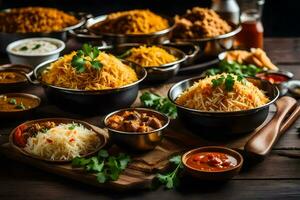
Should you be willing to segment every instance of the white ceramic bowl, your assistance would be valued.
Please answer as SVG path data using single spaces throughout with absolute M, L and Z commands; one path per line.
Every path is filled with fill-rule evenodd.
M 26 65 L 31 66 L 34 68 L 39 64 L 43 62 L 49 60 L 56 59 L 58 58 L 60 53 L 65 47 L 65 43 L 62 41 L 57 39 L 44 37 L 37 37 L 35 38 L 30 38 L 18 40 L 9 44 L 6 49 L 7 52 L 11 63 L 16 64 L 22 64 Z M 23 43 L 30 41 L 34 41 L 35 40 L 40 40 L 49 42 L 57 46 L 57 49 L 54 50 L 46 53 L 27 54 L 25 53 L 12 51 L 13 48 Z

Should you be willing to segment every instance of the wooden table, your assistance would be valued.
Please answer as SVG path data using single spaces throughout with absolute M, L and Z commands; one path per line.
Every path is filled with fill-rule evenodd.
M 287 132 L 275 146 L 269 156 L 262 162 L 243 170 L 240 174 L 230 181 L 225 184 L 209 184 L 200 182 L 186 183 L 176 190 L 165 190 L 162 188 L 152 191 L 147 190 L 143 191 L 134 191 L 122 192 L 106 191 L 69 180 L 58 176 L 52 175 L 20 163 L 6 159 L 4 156 L 0 155 L 0 199 L 70 199 L 113 199 L 117 198 L 138 199 L 224 199 L 300 199 L 300 159 L 294 158 L 286 154 L 300 154 L 300 138 L 296 128 L 300 126 L 300 119 Z M 295 75 L 295 79 L 300 79 L 300 38 L 269 38 L 265 40 L 265 48 L 268 54 L 274 62 L 282 69 L 292 71 Z M 61 116 L 77 118 L 81 118 L 81 116 L 62 112 L 54 106 L 44 106 L 39 117 L 54 117 Z M 18 121 L 8 123 L 0 121 L 0 143 L 7 141 L 7 136 L 14 126 L 18 125 Z M 100 122 L 99 116 L 84 117 L 84 119 L 98 126 Z M 43 91 L 39 88 L 35 88 L 30 92 L 43 96 Z M 179 75 L 175 80 L 186 78 L 186 76 Z M 7 58 L 1 58 L 1 63 L 7 62 Z

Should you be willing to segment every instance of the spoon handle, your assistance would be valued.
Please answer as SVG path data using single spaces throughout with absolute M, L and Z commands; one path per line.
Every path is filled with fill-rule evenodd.
M 275 114 L 271 120 L 253 136 L 250 139 L 245 146 L 245 151 L 253 155 L 260 156 L 262 157 L 268 154 L 272 147 L 275 143 L 280 135 L 280 131 L 283 123 L 287 114 L 294 108 L 297 103 L 297 102 L 294 98 L 286 96 L 285 96 L 277 100 L 275 104 L 276 104 L 277 110 Z

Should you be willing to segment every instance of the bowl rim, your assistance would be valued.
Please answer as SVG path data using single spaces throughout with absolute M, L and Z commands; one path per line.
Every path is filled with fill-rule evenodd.
M 92 33 L 99 36 L 113 37 L 117 37 L 121 38 L 126 37 L 132 37 L 130 38 L 137 37 L 148 37 L 157 36 L 169 33 L 170 32 L 175 28 L 175 23 L 173 19 L 174 18 L 166 17 L 165 17 L 162 15 L 157 14 L 161 17 L 162 17 L 168 21 L 169 27 L 165 29 L 160 30 L 152 33 L 142 34 L 122 34 L 106 33 L 94 31 L 92 28 L 94 25 L 102 23 L 106 20 L 109 14 L 104 14 L 106 15 L 101 15 L 91 18 L 88 19 L 86 23 L 86 28 Z M 89 22 L 93 20 L 95 21 L 93 22 Z
M 12 98 L 9 96 L 13 96 L 26 97 L 32 99 L 34 99 L 38 101 L 38 104 L 36 106 L 32 107 L 29 108 L 29 109 L 13 111 L 4 111 L 0 110 L 0 113 L 4 114 L 11 113 L 18 113 L 27 112 L 35 109 L 40 106 L 41 102 L 41 98 L 36 95 L 31 94 L 27 93 L 3 93 L 5 94 L 0 94 L 0 96 L 7 96 L 8 98 Z
M 234 24 L 230 22 L 226 21 L 234 28 L 230 32 L 213 37 L 209 38 L 202 38 L 188 39 L 172 38 L 172 40 L 180 42 L 180 41 L 185 42 L 206 42 L 216 40 L 224 39 L 229 38 L 234 36 L 242 30 L 242 27 L 240 23 L 238 24 Z
M 74 93 L 93 94 L 108 92 L 121 91 L 119 90 L 127 89 L 136 85 L 137 85 L 144 80 L 147 76 L 147 71 L 142 67 L 137 64 L 126 60 L 122 60 L 122 62 L 127 62 L 135 67 L 139 68 L 142 70 L 143 76 L 139 78 L 138 76 L 138 80 L 134 82 L 120 87 L 114 88 L 105 89 L 97 90 L 92 90 L 74 89 L 61 87 L 49 84 L 40 80 L 39 75 L 37 71 L 41 68 L 44 67 L 46 68 L 45 64 L 46 65 L 48 65 L 58 60 L 63 57 L 58 57 L 60 58 L 48 60 L 37 65 L 33 71 L 29 74 L 27 74 L 28 79 L 30 79 L 29 77 L 33 74 L 36 80 L 38 80 L 38 82 L 44 86 L 45 86 L 57 89 L 62 90 L 66 92 Z
M 161 131 L 166 128 L 169 124 L 170 122 L 170 118 L 166 115 L 165 114 L 155 110 L 147 108 L 137 107 L 134 107 L 130 108 L 126 108 L 117 110 L 107 114 L 103 120 L 105 128 L 109 130 L 110 131 L 121 134 L 128 135 L 146 135 L 160 131 Z M 144 111 L 152 113 L 156 113 L 155 114 L 160 116 L 161 117 L 165 120 L 165 123 L 161 128 L 153 130 L 149 132 L 135 132 L 121 131 L 111 128 L 107 125 L 107 120 L 112 116 L 118 113 L 126 111 L 130 111 L 131 110 Z
M 101 47 L 100 46 L 100 50 L 104 50 L 104 51 L 118 48 L 119 47 L 128 47 L 129 49 L 139 47 L 144 45 L 148 47 L 150 46 L 154 46 L 159 47 L 165 50 L 173 50 L 180 54 L 181 54 L 181 58 L 172 62 L 164 64 L 157 66 L 140 66 L 142 67 L 146 69 L 146 70 L 165 69 L 181 63 L 185 61 L 186 60 L 188 56 L 181 50 L 177 48 L 169 46 L 166 46 L 169 44 L 154 44 L 136 43 L 121 43 L 123 44 L 112 45 Z M 138 65 L 140 65 L 139 64 L 132 61 L 130 62 L 132 62 Z M 125 60 L 126 60 L 126 56 L 125 58 L 121 58 Z M 171 55 L 176 56 L 174 55 L 170 53 Z
M 45 37 L 32 37 L 30 38 L 20 39 L 10 43 L 6 48 L 7 53 L 15 56 L 24 57 L 30 57 L 28 58 L 38 57 L 49 56 L 60 53 L 61 51 L 65 49 L 66 46 L 64 42 L 61 40 L 55 38 Z M 49 52 L 44 53 L 26 54 L 21 53 L 12 51 L 13 48 L 18 45 L 28 41 L 38 41 L 36 40 L 40 40 L 48 42 L 55 45 L 58 48 L 54 50 Z
M 199 173 L 213 174 L 216 173 L 218 174 L 236 170 L 242 166 L 244 161 L 244 159 L 242 155 L 237 151 L 231 148 L 220 146 L 203 146 L 201 147 L 195 148 L 188 151 L 183 154 L 181 160 L 184 166 L 189 169 Z M 218 152 L 227 154 L 235 158 L 237 161 L 238 162 L 236 166 L 224 170 L 218 171 L 206 171 L 197 169 L 190 166 L 186 164 L 188 157 L 186 157 L 196 152 Z M 223 152 L 219 151 L 217 150 L 223 150 Z
M 177 87 L 183 84 L 184 83 L 192 81 L 194 83 L 198 80 L 206 78 L 201 76 L 198 76 L 186 79 L 179 82 L 175 84 L 169 89 L 168 93 L 168 97 L 171 102 L 177 107 L 188 111 L 197 113 L 202 114 L 214 114 L 218 115 L 218 114 L 222 115 L 226 114 L 227 115 L 235 115 L 233 114 L 241 115 L 245 114 L 249 112 L 254 112 L 262 109 L 269 106 L 275 102 L 279 96 L 279 92 L 278 88 L 269 82 L 264 80 L 262 80 L 256 77 L 248 77 L 246 78 L 258 80 L 265 83 L 270 85 L 275 93 L 275 97 L 273 98 L 267 103 L 261 106 L 254 108 L 246 110 L 234 111 L 227 112 L 217 111 L 202 111 L 195 109 L 190 108 L 180 105 L 175 101 L 178 97 L 177 95 L 176 99 L 171 98 L 171 95 L 175 89 Z
M 52 163 L 65 163 L 73 161 L 71 160 L 73 159 L 65 160 L 53 160 L 41 157 L 30 153 L 24 150 L 23 148 L 16 145 L 13 140 L 13 136 L 15 133 L 17 128 L 23 125 L 26 125 L 36 123 L 40 123 L 46 121 L 59 121 L 63 122 L 64 121 L 69 121 L 65 123 L 73 122 L 78 123 L 82 125 L 86 128 L 90 129 L 96 133 L 101 140 L 99 146 L 94 150 L 86 154 L 81 156 L 82 157 L 87 157 L 92 155 L 96 153 L 106 145 L 108 140 L 106 136 L 102 133 L 100 131 L 94 130 L 96 129 L 92 125 L 87 122 L 81 120 L 68 118 L 40 118 L 42 119 L 38 119 L 27 121 L 26 121 L 16 126 L 10 133 L 9 138 L 9 142 L 12 147 L 16 150 L 24 155 L 24 156 L 28 156 L 35 159 Z

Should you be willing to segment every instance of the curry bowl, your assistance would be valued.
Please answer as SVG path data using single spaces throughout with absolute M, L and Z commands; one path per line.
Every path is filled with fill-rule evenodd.
M 268 97 L 270 101 L 262 106 L 255 108 L 247 110 L 236 111 L 228 112 L 224 112 L 202 111 L 185 107 L 176 103 L 176 100 L 180 94 L 190 87 L 196 82 L 204 78 L 203 76 L 199 76 L 181 81 L 182 82 L 177 83 L 171 87 L 168 93 L 168 96 L 172 103 L 176 105 L 178 113 L 179 120 L 184 124 L 186 128 L 191 130 L 194 134 L 205 136 L 219 138 L 230 135 L 235 135 L 249 133 L 254 130 L 262 124 L 266 119 L 269 113 L 269 108 L 271 104 L 275 102 L 279 95 L 279 92 L 276 86 L 273 85 L 267 81 L 261 80 L 257 78 L 247 78 L 247 80 L 254 84 L 258 88 L 266 92 L 266 96 Z
M 42 81 L 41 75 L 47 68 L 51 64 L 57 60 L 51 60 L 40 64 L 33 71 L 26 75 L 28 79 L 32 84 L 39 85 L 43 86 L 43 87 L 48 99 L 61 108 L 73 112 L 77 112 L 89 114 L 92 113 L 98 113 L 105 114 L 117 109 L 129 107 L 135 100 L 138 94 L 139 84 L 146 78 L 147 74 L 146 70 L 138 65 L 134 63 L 127 61 L 121 61 L 131 67 L 137 74 L 138 80 L 130 84 L 120 87 L 111 89 L 95 90 L 84 90 L 65 88 L 53 85 L 47 83 Z
M 107 15 L 103 15 L 92 18 L 88 19 L 86 23 L 86 27 L 87 29 L 92 35 L 101 36 L 101 38 L 111 44 L 135 43 L 140 43 L 153 44 L 164 43 L 170 40 L 173 28 L 174 28 L 174 20 L 172 19 L 167 19 L 170 27 L 163 30 L 152 33 L 146 34 L 125 34 L 105 33 L 95 29 L 94 26 L 102 23 L 107 19 Z
M 207 147 L 202 147 L 191 150 L 185 153 L 182 157 L 182 161 L 185 171 L 188 175 L 202 180 L 213 181 L 225 181 L 230 179 L 239 173 L 242 167 L 243 163 L 243 158 L 241 154 L 234 150 L 229 148 L 218 146 L 205 146 Z
M 66 134 L 72 135 L 71 131 L 75 131 L 73 141 L 70 140 L 69 142 L 75 142 L 77 133 L 73 126 L 78 125 L 95 133 L 95 137 L 94 138 L 98 137 L 98 142 L 95 148 L 79 156 L 82 157 L 86 157 L 91 156 L 95 154 L 106 145 L 107 141 L 106 134 L 104 130 L 100 129 L 95 129 L 93 126 L 86 122 L 74 119 L 60 118 L 44 118 L 46 119 L 41 119 L 29 121 L 23 123 L 17 126 L 11 133 L 9 137 L 9 142 L 12 148 L 26 156 L 47 162 L 62 163 L 69 162 L 73 159 L 53 159 L 33 153 L 24 148 L 27 147 L 31 144 L 28 141 L 29 138 L 35 136 L 40 133 L 38 132 L 43 132 L 43 134 L 47 134 L 44 132 L 50 130 L 51 128 L 45 126 L 51 126 L 51 122 L 52 123 L 57 126 L 61 124 L 71 124 L 70 128 L 66 129 L 70 132 Z M 47 141 L 51 146 L 51 144 L 55 145 L 56 141 L 53 141 L 53 138 L 48 137 Z M 30 136 L 30 131 L 34 131 L 34 134 Z M 54 134 L 53 130 L 50 134 Z M 32 149 L 31 147 L 28 149 Z M 59 130 L 62 131 L 62 129 Z
M 30 85 L 27 79 L 25 74 L 30 72 L 32 69 L 32 67 L 26 65 L 12 64 L 3 64 L 5 65 L 0 65 L 0 90 L 2 93 L 11 92 L 16 92 L 20 91 L 24 89 Z
M 145 81 L 152 82 L 161 82 L 166 81 L 171 78 L 175 76 L 178 72 L 180 67 L 188 58 L 188 56 L 182 51 L 176 48 L 169 46 L 166 44 L 162 44 L 160 45 L 155 45 L 155 46 L 163 49 L 169 53 L 170 54 L 177 58 L 177 60 L 170 63 L 165 64 L 158 66 L 142 66 L 147 72 L 147 76 L 145 80 Z M 152 46 L 154 45 L 149 45 L 138 43 L 134 43 L 130 44 L 122 44 L 100 48 L 100 50 L 102 50 L 113 54 L 116 56 L 126 60 L 126 56 L 129 56 L 131 47 L 132 48 L 136 48 L 143 45 L 148 46 Z M 140 63 L 135 63 L 138 64 Z
M 157 111 L 151 109 L 143 108 L 126 108 L 128 109 L 123 109 L 115 111 L 107 115 L 104 119 L 104 124 L 108 131 L 110 139 L 114 142 L 120 146 L 134 150 L 141 151 L 145 151 L 154 149 L 161 141 L 163 137 L 163 131 L 168 125 L 170 120 L 167 116 Z M 145 125 L 151 120 L 155 118 L 160 121 L 161 124 L 150 130 L 143 132 L 139 129 L 144 127 L 140 123 L 138 126 L 134 126 L 136 123 L 135 121 L 139 120 L 144 121 L 142 115 L 144 113 L 146 117 L 149 117 L 148 121 L 145 121 Z M 117 122 L 115 120 L 119 121 L 119 125 L 113 124 Z M 142 114 L 139 117 L 137 113 Z M 117 119 L 113 118 L 117 115 Z M 131 124 L 133 124 L 134 127 L 131 127 Z M 156 123 L 151 121 L 150 121 L 150 123 Z M 151 125 L 148 124 L 149 128 Z M 121 119 L 121 121 L 118 120 Z
M 0 118 L 3 119 L 10 119 L 23 118 L 27 117 L 34 112 L 35 109 L 39 106 L 41 102 L 40 98 L 34 95 L 25 93 L 8 93 L 6 94 L 1 94 L 0 97 Z

